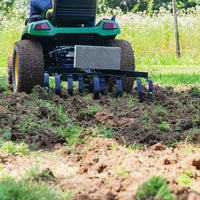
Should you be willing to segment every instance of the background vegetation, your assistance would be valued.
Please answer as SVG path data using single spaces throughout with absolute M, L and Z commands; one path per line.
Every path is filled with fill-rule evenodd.
M 171 0 L 98 0 L 98 12 L 103 12 L 105 7 L 106 8 L 110 8 L 115 9 L 116 7 L 120 7 L 124 12 L 131 11 L 131 12 L 142 11 L 146 10 L 150 7 L 154 10 L 159 10 L 160 7 L 163 7 L 167 9 L 171 9 Z M 0 0 L 0 10 L 5 12 L 11 9 L 15 6 L 24 7 L 28 9 L 30 4 L 30 0 Z M 179 9 L 185 9 L 189 8 L 194 7 L 199 4 L 200 4 L 200 0 L 175 0 L 177 1 L 177 5 Z

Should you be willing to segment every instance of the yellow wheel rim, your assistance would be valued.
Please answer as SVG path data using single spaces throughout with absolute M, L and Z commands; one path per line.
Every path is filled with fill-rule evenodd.
M 16 53 L 15 58 L 15 81 L 17 87 L 18 85 L 18 58 Z

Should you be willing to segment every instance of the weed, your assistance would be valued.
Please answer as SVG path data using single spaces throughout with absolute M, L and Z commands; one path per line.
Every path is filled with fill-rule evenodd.
M 59 137 L 60 135 L 62 139 L 63 138 L 66 142 L 65 144 L 68 146 L 72 146 L 74 144 L 81 142 L 81 143 L 85 142 L 85 138 L 80 135 L 82 129 L 83 131 L 83 127 L 79 127 L 78 125 L 74 125 L 68 124 L 64 129 L 59 131 Z
M 10 153 L 14 155 L 22 155 L 20 154 L 28 155 L 30 154 L 30 150 L 29 152 L 28 147 L 27 145 L 23 143 L 17 144 L 14 143 L 9 141 L 10 142 L 6 142 L 1 146 L 0 151 L 1 152 L 6 154 Z
M 31 169 L 26 171 L 26 176 L 25 174 L 26 178 L 30 179 L 34 178 L 35 179 L 39 179 L 40 175 L 40 171 L 39 166 L 33 166 L 35 167 L 31 167 Z
M 7 128 L 9 129 L 5 129 L 7 130 L 3 133 L 2 138 L 6 138 L 9 139 L 11 135 L 11 128 Z
M 87 95 L 86 96 L 85 94 L 84 99 L 86 99 L 86 101 L 93 101 L 93 99 L 91 95 L 89 94 Z
M 124 180 L 127 178 L 130 172 L 131 171 L 129 171 L 125 169 L 117 174 Z
M 56 118 L 59 122 L 63 124 L 69 121 L 68 116 L 68 114 L 67 113 L 63 113 L 63 111 L 61 105 L 60 106 L 57 112 L 57 117 Z
M 121 99 L 117 98 L 110 98 L 109 101 L 110 105 L 113 106 Z
M 194 135 L 199 134 L 200 130 L 197 126 L 192 129 L 184 132 L 186 133 L 186 137 L 184 141 L 185 143 L 192 142 L 193 142 Z
M 86 114 L 90 116 L 94 116 L 98 111 L 102 109 L 99 105 L 95 106 L 89 106 L 88 104 L 87 109 L 89 110 L 85 113 L 88 113 Z
M 159 106 L 157 107 L 153 110 L 153 111 L 155 115 L 166 115 L 169 113 L 165 110 L 160 106 Z
M 173 139 L 168 141 L 169 145 L 173 147 L 179 144 L 180 140 L 179 142 L 178 140 L 173 138 Z
M 37 92 L 36 88 L 41 87 L 37 85 L 37 86 L 34 87 L 31 94 L 29 95 L 36 101 L 38 101 L 39 97 L 39 92 Z
M 144 200 L 142 199 L 149 200 L 155 199 L 170 200 L 174 200 L 174 197 L 170 194 L 169 189 L 167 184 L 167 180 L 166 180 L 159 176 L 153 176 L 152 178 L 145 182 L 141 185 L 138 187 L 136 195 L 136 199 L 139 200 Z
M 76 115 L 77 118 L 87 120 L 85 121 L 91 120 L 96 113 L 103 108 L 100 107 L 102 106 L 96 105 L 97 106 L 92 106 L 88 105 L 87 108 L 87 109 L 80 110 Z
M 2 93 L 5 95 L 11 95 L 12 93 L 12 91 L 7 89 L 6 87 L 6 90 Z
M 110 138 L 114 137 L 115 133 L 112 127 L 107 127 L 106 125 L 102 125 L 100 128 L 100 126 L 96 126 L 92 129 L 93 131 L 93 135 L 101 135 L 105 138 Z
M 194 87 L 193 86 L 192 91 L 190 94 L 189 92 L 189 96 L 200 96 L 200 88 L 196 87 Z
M 162 131 L 168 131 L 170 128 L 168 124 L 169 123 L 163 122 L 162 123 L 157 125 L 159 130 Z
M 48 168 L 44 170 L 40 170 L 38 166 L 34 166 L 36 167 L 33 167 L 29 170 L 26 171 L 26 178 L 39 181 L 40 179 L 46 177 L 44 178 L 50 179 L 54 178 L 54 176 L 51 170 L 51 169 Z
M 194 172 L 191 170 L 186 170 L 185 172 L 184 170 L 184 175 L 185 173 L 188 177 L 193 178 L 195 177 Z
M 141 144 L 136 144 L 136 142 L 133 142 L 135 143 L 128 146 L 130 147 L 128 147 L 130 151 L 133 150 L 139 149 L 140 150 L 144 149 L 144 146 Z
M 188 177 L 188 173 L 185 174 L 185 173 L 181 175 L 179 175 L 177 180 L 180 185 L 188 185 L 192 183 L 193 181 L 192 177 L 191 179 L 189 175 Z
M 38 122 L 34 119 L 32 118 L 34 117 L 26 116 L 24 121 L 22 125 L 18 124 L 20 125 L 17 125 L 19 129 L 19 131 L 23 131 L 21 132 L 26 133 L 38 130 L 39 129 L 39 125 Z
M 131 99 L 128 101 L 128 105 L 127 105 L 129 110 L 130 110 L 134 107 L 134 103 L 133 99 Z
M 42 182 L 41 181 L 37 182 L 30 180 L 24 179 L 17 181 L 13 178 L 11 177 L 7 177 L 7 178 L 3 180 L 0 182 L 0 186 L 1 190 L 0 191 L 0 195 L 2 200 L 10 199 L 21 200 L 38 200 L 42 199 L 47 200 L 47 199 L 56 200 L 66 199 L 67 200 L 71 195 L 72 197 L 72 191 L 67 191 L 63 194 L 59 191 L 52 190 L 52 187 L 49 186 Z

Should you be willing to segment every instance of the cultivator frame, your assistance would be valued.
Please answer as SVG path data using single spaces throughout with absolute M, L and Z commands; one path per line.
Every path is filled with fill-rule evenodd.
M 44 75 L 45 88 L 48 92 L 49 90 L 49 76 L 53 76 L 54 74 L 55 82 L 55 94 L 60 96 L 61 92 L 61 79 L 66 79 L 67 77 L 68 85 L 68 91 L 69 95 L 73 95 L 73 81 L 78 79 L 78 91 L 83 94 L 85 85 L 84 82 L 85 77 L 90 76 L 88 77 L 93 77 L 94 88 L 93 93 L 94 91 L 94 100 L 99 99 L 99 94 L 104 95 L 105 93 L 105 86 L 106 80 L 105 82 L 106 77 L 112 77 L 116 79 L 116 96 L 117 98 L 122 96 L 122 78 L 124 78 L 131 77 L 136 78 L 137 88 L 137 92 L 141 103 L 142 101 L 142 81 L 138 77 L 147 79 L 148 85 L 148 102 L 150 103 L 152 95 L 153 95 L 153 84 L 152 79 L 148 77 L 148 73 L 146 72 L 133 71 L 123 70 L 99 70 L 94 72 L 89 69 L 83 71 L 79 69 L 70 68 L 66 70 L 66 68 L 60 68 L 58 73 L 57 69 L 55 74 L 55 69 L 50 67 Z

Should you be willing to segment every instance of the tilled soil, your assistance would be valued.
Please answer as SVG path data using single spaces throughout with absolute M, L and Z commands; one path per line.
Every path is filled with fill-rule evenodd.
M 112 139 L 94 138 L 85 142 L 87 143 L 77 145 L 72 148 L 65 147 L 59 144 L 55 145 L 51 152 L 41 154 L 33 156 L 24 156 L 0 155 L 1 170 L 10 174 L 22 176 L 35 167 L 40 168 L 43 172 L 50 170 L 50 176 L 47 178 L 41 175 L 41 180 L 64 190 L 73 190 L 73 195 L 69 200 L 135 200 L 137 190 L 139 185 L 153 177 L 154 175 L 163 177 L 167 180 L 170 192 L 180 200 L 196 200 L 200 199 L 199 189 L 200 181 L 200 160 L 199 155 L 200 149 L 189 144 L 181 143 L 174 148 L 168 148 L 160 143 L 152 146 L 146 150 L 130 150 L 119 145 Z M 179 178 L 185 174 L 190 172 L 190 177 L 191 183 L 186 185 L 179 185 Z
M 139 102 L 137 98 L 137 93 L 135 89 L 129 94 L 125 95 L 120 99 L 116 99 L 113 94 L 101 96 L 99 100 L 93 100 L 91 95 L 83 96 L 75 92 L 74 96 L 70 97 L 64 89 L 60 97 L 55 95 L 53 91 L 48 94 L 44 92 L 42 88 L 36 87 L 33 93 L 29 94 L 24 93 L 20 93 L 8 95 L 4 94 L 5 89 L 0 87 L 0 134 L 6 140 L 19 141 L 23 141 L 29 145 L 30 150 L 37 150 L 56 151 L 56 148 L 63 149 L 63 143 L 67 143 L 58 133 L 59 127 L 66 127 L 70 124 L 75 125 L 83 126 L 80 137 L 86 138 L 86 145 L 80 144 L 75 146 L 73 151 L 70 149 L 64 156 L 65 164 L 70 166 L 73 173 L 73 178 L 69 178 L 70 175 L 64 171 L 55 172 L 55 176 L 59 178 L 57 183 L 74 190 L 77 199 L 133 199 L 137 188 L 139 184 L 155 175 L 160 175 L 168 180 L 171 191 L 173 194 L 181 196 L 185 199 L 191 199 L 191 195 L 196 196 L 193 199 L 200 199 L 197 195 L 194 191 L 200 192 L 199 187 L 200 183 L 199 150 L 198 146 L 200 138 L 199 134 L 200 124 L 199 112 L 200 98 L 195 88 L 188 91 L 180 92 L 176 92 L 171 88 L 163 88 L 154 84 L 154 93 L 150 106 L 147 100 L 147 92 L 144 87 L 143 102 Z M 192 170 L 194 174 L 192 178 L 194 185 L 180 186 L 177 181 L 178 175 L 183 174 L 185 170 Z M 94 144 L 94 127 L 98 127 L 96 135 L 98 138 Z M 103 139 L 102 137 L 112 137 L 112 139 Z M 67 120 L 63 120 L 63 114 L 65 114 Z M 56 166 L 55 171 L 60 170 Z M 185 144 L 178 144 L 183 141 Z M 102 135 L 101 129 L 104 130 Z M 186 143 L 190 143 L 189 147 Z

